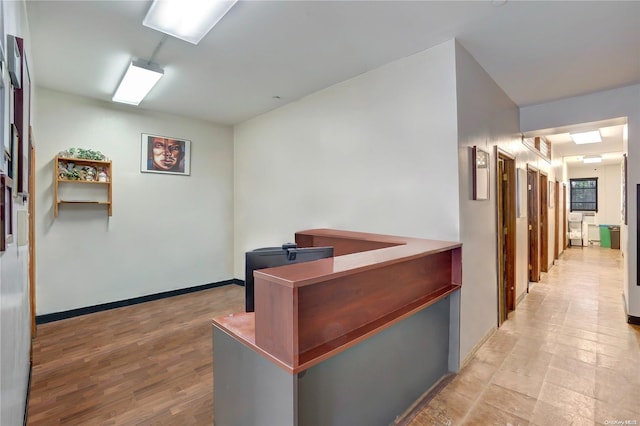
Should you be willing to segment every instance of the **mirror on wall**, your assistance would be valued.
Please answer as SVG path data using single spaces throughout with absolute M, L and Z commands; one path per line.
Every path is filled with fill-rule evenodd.
M 472 200 L 485 200 L 489 199 L 490 159 L 489 153 L 480 149 L 473 145 L 472 150 L 472 173 L 473 189 Z

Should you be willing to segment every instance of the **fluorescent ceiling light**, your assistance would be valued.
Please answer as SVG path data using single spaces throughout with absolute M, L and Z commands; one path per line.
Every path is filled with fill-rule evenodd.
M 151 64 L 144 61 L 136 60 L 132 60 L 112 99 L 115 102 L 125 103 L 137 106 L 160 79 L 163 75 L 163 70 L 155 64 Z
M 193 44 L 198 44 L 201 40 L 222 18 L 233 6 L 238 0 L 154 0 L 143 21 L 143 25 Z
M 571 133 L 571 137 L 576 144 L 582 144 L 597 143 L 602 142 L 601 136 L 599 130 L 591 131 L 579 133 Z
M 583 157 L 583 163 L 586 164 L 596 163 L 600 163 L 602 162 L 602 158 L 600 155 L 597 155 L 593 156 L 587 156 Z

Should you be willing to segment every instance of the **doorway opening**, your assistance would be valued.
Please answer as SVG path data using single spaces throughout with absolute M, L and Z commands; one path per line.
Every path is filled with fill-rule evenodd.
M 527 163 L 527 201 L 528 223 L 528 256 L 529 262 L 528 266 L 529 274 L 527 286 L 527 293 L 529 290 L 529 282 L 538 282 L 540 278 L 539 233 L 539 199 L 538 195 L 539 177 L 539 170 Z
M 567 188 L 566 183 L 562 183 L 562 195 L 563 227 L 563 252 L 568 246 L 568 232 L 567 228 L 568 220 L 568 214 L 566 206 L 567 206 Z
M 515 157 L 496 147 L 497 169 L 497 194 L 496 208 L 497 212 L 498 284 L 498 327 L 508 318 L 508 314 L 515 309 L 516 291 L 515 250 L 516 238 L 516 172 Z
M 540 180 L 539 190 L 540 198 L 539 206 L 540 214 L 539 226 L 540 246 L 540 272 L 548 272 L 549 268 L 549 232 L 548 209 L 549 202 L 548 179 L 548 175 L 543 172 L 539 172 Z
M 554 212 L 554 262 L 559 259 L 560 249 L 560 209 L 561 207 L 559 202 L 560 198 L 559 194 L 560 192 L 560 185 L 558 181 L 552 182 L 554 190 L 553 194 Z

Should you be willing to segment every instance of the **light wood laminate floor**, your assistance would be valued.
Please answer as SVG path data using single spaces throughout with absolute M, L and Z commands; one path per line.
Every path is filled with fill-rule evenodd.
M 533 425 L 605 424 L 611 420 L 640 422 L 640 328 L 627 325 L 622 303 L 622 258 L 619 250 L 593 248 L 567 249 L 555 266 L 535 285 L 507 321 L 482 347 L 454 379 L 417 412 L 410 425 Z M 28 425 L 211 425 L 213 421 L 213 394 L 211 317 L 243 310 L 243 287 L 231 285 L 200 292 L 78 317 L 39 326 L 34 348 L 34 362 L 28 416 Z

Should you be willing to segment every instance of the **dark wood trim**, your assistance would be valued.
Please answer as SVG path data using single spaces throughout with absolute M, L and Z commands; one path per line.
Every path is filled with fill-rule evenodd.
M 559 195 L 560 185 L 558 181 L 553 181 L 554 187 L 554 260 L 557 260 L 559 258 L 560 248 L 560 197 Z
M 549 181 L 547 173 L 540 171 L 539 174 L 539 209 L 540 213 L 539 218 L 540 257 L 540 272 L 548 272 L 549 260 L 548 262 L 549 254 L 549 229 L 548 210 L 549 212 L 548 201 L 549 194 L 548 187 Z
M 626 225 L 628 224 L 628 195 L 627 197 L 628 189 L 628 167 L 627 154 L 623 154 L 623 160 L 622 165 L 623 169 L 622 174 L 622 189 L 623 205 L 624 209 L 623 214 L 623 224 Z
M 507 296 L 507 280 L 505 276 L 506 263 L 507 263 L 505 252 L 506 247 L 505 236 L 505 198 L 504 189 L 506 184 L 504 180 L 504 175 L 506 175 L 506 160 L 499 153 L 496 148 L 496 182 L 496 243 L 497 251 L 496 255 L 497 263 L 497 301 L 498 305 L 497 308 L 498 319 L 497 324 L 499 328 L 507 318 L 507 304 L 506 300 Z
M 0 252 L 6 251 L 7 245 L 13 241 L 14 224 L 13 223 L 13 180 L 4 174 L 0 176 Z
M 567 188 L 566 183 L 563 183 L 562 186 L 563 198 L 562 196 L 563 202 L 562 206 L 563 216 L 563 251 L 568 247 L 567 226 L 568 218 L 567 207 Z
M 640 317 L 629 315 L 628 316 L 628 323 L 634 325 L 640 325 Z
M 538 282 L 540 278 L 539 234 L 539 196 L 538 192 L 539 182 L 539 170 L 535 167 L 527 163 L 527 201 L 528 225 L 530 228 L 528 231 L 528 243 L 529 253 L 528 257 L 529 261 L 528 267 L 529 271 L 528 275 L 527 292 L 529 288 L 529 282 Z
M 507 198 L 508 208 L 508 217 L 506 221 L 508 229 L 507 238 L 507 268 L 506 273 L 511 287 L 507 287 L 507 307 L 509 312 L 515 310 L 517 297 L 516 292 L 517 282 L 516 263 L 516 246 L 517 242 L 516 237 L 516 221 L 517 209 L 516 205 L 517 193 L 516 166 L 515 159 L 506 162 L 507 168 L 507 172 L 509 181 Z
M 497 187 L 496 191 L 498 195 L 496 203 L 498 226 L 497 225 L 498 254 L 497 252 L 499 270 L 498 285 L 503 287 L 506 301 L 506 314 L 514 310 L 516 305 L 516 272 L 515 268 L 516 262 L 515 256 L 516 236 L 516 172 L 515 157 L 496 146 L 496 182 Z M 507 177 L 505 185 L 500 174 L 500 161 L 503 161 L 503 172 Z M 501 231 L 503 226 L 507 231 L 505 236 Z M 500 318 L 498 324 L 502 322 L 504 318 Z M 503 251 L 506 255 L 502 258 Z M 501 299 L 498 303 L 504 303 Z M 500 308 L 498 311 L 500 316 Z
M 22 79 L 20 88 L 14 88 L 14 122 L 18 130 L 19 139 L 18 150 L 18 158 L 13 161 L 18 160 L 17 175 L 13 177 L 15 184 L 15 191 L 19 194 L 28 194 L 28 170 L 30 166 L 28 159 L 29 155 L 29 133 L 31 113 L 31 82 L 29 70 L 23 38 L 16 37 L 16 42 L 21 58 L 21 77 Z
M 234 278 L 229 280 L 169 291 L 129 299 L 97 305 L 74 309 L 66 311 L 36 316 L 36 322 L 38 325 L 88 314 L 147 302 L 166 298 L 190 293 L 233 284 L 240 285 L 244 285 L 243 281 Z
M 35 155 L 35 149 L 33 143 L 32 131 L 30 126 L 29 150 L 30 149 L 29 185 L 28 192 L 33 195 L 28 198 L 28 204 L 29 218 L 28 223 L 29 231 L 29 293 L 31 313 L 31 334 L 32 340 L 36 335 L 36 296 L 36 284 L 35 263 L 36 259 L 35 248 L 35 195 L 35 172 L 36 168 Z
M 501 157 L 506 158 L 510 160 L 515 160 L 516 158 L 514 155 L 500 147 L 496 146 L 497 152 L 498 155 L 499 153 Z

